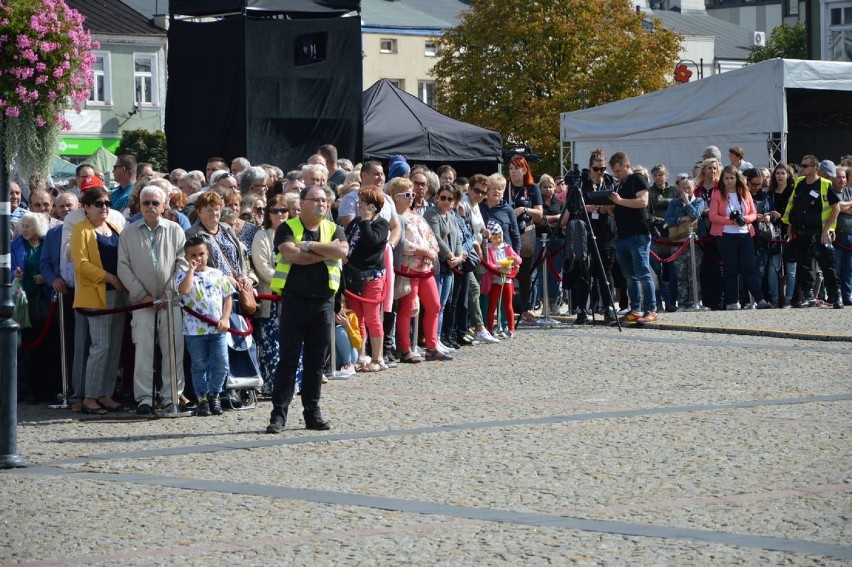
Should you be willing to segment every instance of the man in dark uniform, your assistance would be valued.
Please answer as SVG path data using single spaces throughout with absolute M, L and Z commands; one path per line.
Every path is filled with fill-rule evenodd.
M 835 255 L 833 245 L 835 225 L 840 211 L 839 198 L 832 188 L 832 182 L 819 176 L 818 171 L 819 161 L 814 155 L 807 155 L 802 158 L 799 171 L 804 175 L 797 179 L 782 220 L 788 227 L 786 239 L 791 250 L 791 256 L 797 263 L 797 285 L 804 295 L 799 307 L 805 308 L 816 306 L 812 260 L 816 259 L 823 273 L 829 300 L 836 309 L 843 309 L 843 304 L 835 269 Z M 836 173 L 831 170 L 831 178 Z
M 281 310 L 279 331 L 280 355 L 272 397 L 273 407 L 266 433 L 278 434 L 284 430 L 289 406 L 294 394 L 297 367 L 301 351 L 303 360 L 303 375 L 301 391 L 305 428 L 315 430 L 329 430 L 331 425 L 321 416 L 319 405 L 325 357 L 329 347 L 334 317 L 334 297 L 340 287 L 341 273 L 341 260 L 348 255 L 348 245 L 343 229 L 325 218 L 329 205 L 324 189 L 318 186 L 303 189 L 300 194 L 300 217 L 286 221 L 276 231 L 274 245 L 281 255 L 271 282 L 272 291 L 281 294 Z

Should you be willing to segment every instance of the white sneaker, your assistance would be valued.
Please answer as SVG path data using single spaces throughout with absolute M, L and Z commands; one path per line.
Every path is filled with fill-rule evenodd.
M 487 329 L 483 329 L 483 330 L 476 332 L 473 338 L 481 343 L 490 344 L 498 343 L 500 340 L 493 336 Z
M 338 375 L 348 377 L 354 375 L 356 372 L 353 363 L 347 363 L 341 367 L 338 371 Z
M 451 354 L 456 351 L 455 350 L 445 345 L 439 341 L 437 341 L 436 344 L 436 350 L 441 353 L 444 354 Z

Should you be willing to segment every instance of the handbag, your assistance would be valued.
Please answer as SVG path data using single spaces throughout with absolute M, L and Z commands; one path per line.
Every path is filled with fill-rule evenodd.
M 459 265 L 460 270 L 464 273 L 468 273 L 473 272 L 479 267 L 481 263 L 481 259 L 475 250 L 476 249 L 471 248 L 466 259 Z
M 677 225 L 669 227 L 669 240 L 673 242 L 681 242 L 687 239 L 691 227 L 695 234 L 697 231 L 697 220 L 693 220 L 691 221 L 685 221 Z
M 394 299 L 396 300 L 406 296 L 411 293 L 411 289 L 410 278 L 397 274 L 396 274 L 394 282 Z
M 252 316 L 257 310 L 257 301 L 253 289 L 245 290 L 241 287 L 238 288 L 239 296 L 239 302 L 241 314 L 248 317 Z M 233 274 L 240 274 L 240 272 L 234 268 L 230 261 L 221 249 L 221 248 L 213 237 L 209 238 L 217 248 L 220 254 L 229 266 Z
M 373 278 L 370 270 L 362 270 L 348 262 L 342 266 L 343 267 L 342 271 L 345 282 L 345 286 L 347 290 L 356 295 L 361 295 L 366 284 Z
M 532 257 L 535 251 L 536 235 L 535 229 L 533 225 L 529 225 L 526 230 L 521 236 L 521 249 L 519 253 L 522 258 L 527 258 Z

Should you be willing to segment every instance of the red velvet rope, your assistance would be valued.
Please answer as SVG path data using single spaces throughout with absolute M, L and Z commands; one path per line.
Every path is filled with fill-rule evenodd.
M 409 271 L 405 271 L 394 269 L 394 274 L 414 279 L 423 279 L 432 277 L 436 274 L 432 271 L 420 272 Z
M 154 301 L 150 301 L 139 304 L 120 308 L 98 310 L 92 309 L 86 309 L 78 308 L 76 309 L 80 314 L 88 317 L 110 315 L 129 312 L 153 306 L 156 302 Z
M 256 299 L 260 300 L 281 301 L 281 296 L 273 294 L 257 294 Z
M 547 261 L 547 266 L 550 272 L 552 277 L 557 281 L 562 282 L 564 277 L 558 272 L 553 264 L 554 253 L 549 253 L 546 259 Z
M 852 252 L 852 247 L 848 247 L 842 244 L 841 244 L 835 240 L 833 243 L 836 246 L 843 250 L 850 252 Z
M 652 250 L 650 251 L 650 255 L 656 260 L 662 263 L 668 263 L 672 262 L 684 253 L 689 243 L 689 239 L 686 239 L 677 251 L 668 257 L 664 259 L 659 256 Z
M 55 317 L 55 313 L 59 302 L 54 300 L 51 303 L 45 323 L 38 337 L 33 341 L 29 343 L 21 342 L 21 348 L 28 350 L 34 350 L 42 346 L 53 324 Z
M 186 306 L 182 306 L 182 309 L 186 312 L 200 320 L 214 327 L 218 327 L 218 321 L 204 315 Z M 247 331 L 242 331 L 228 327 L 227 332 L 235 335 L 245 337 L 251 335 L 253 332 L 253 327 L 249 318 L 244 318 L 248 327 Z
M 367 304 L 379 304 L 384 302 L 387 296 L 389 286 L 385 284 L 382 297 L 375 299 L 368 299 L 354 293 L 348 290 L 343 290 L 347 296 Z

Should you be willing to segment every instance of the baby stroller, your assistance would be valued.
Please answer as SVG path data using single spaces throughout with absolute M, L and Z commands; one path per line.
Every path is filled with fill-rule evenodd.
M 263 387 L 263 381 L 257 360 L 257 355 L 255 342 L 252 336 L 240 336 L 229 332 L 227 336 L 229 365 L 229 371 L 224 388 L 226 393 L 222 398 L 222 404 L 224 408 L 237 409 L 253 409 L 257 407 L 257 392 Z M 249 326 L 245 318 L 232 312 L 229 322 L 231 328 L 241 331 L 247 331 Z

